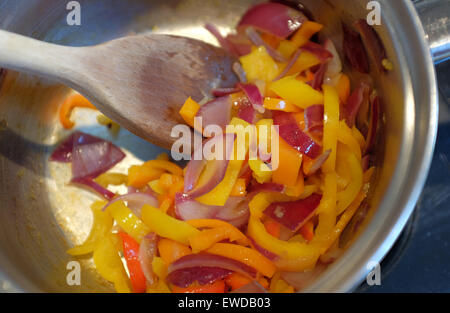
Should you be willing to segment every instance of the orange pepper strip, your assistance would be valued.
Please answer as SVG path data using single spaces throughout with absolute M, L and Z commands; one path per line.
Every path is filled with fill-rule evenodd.
M 92 104 L 84 97 L 80 94 L 75 94 L 66 98 L 66 99 L 62 105 L 59 110 L 59 118 L 60 122 L 64 128 L 69 129 L 73 128 L 74 124 L 70 119 L 71 113 L 75 107 L 81 107 L 85 108 L 96 109 L 96 107 Z
M 370 168 L 364 172 L 363 177 L 363 181 L 364 183 L 368 183 L 371 179 L 374 173 L 375 169 L 375 167 L 372 167 Z
M 286 186 L 285 189 L 285 194 L 292 197 L 298 197 L 302 195 L 303 193 L 305 188 L 304 183 L 304 177 L 302 172 L 300 171 L 298 175 L 297 181 L 295 185 L 296 186 Z
M 341 75 L 338 81 L 336 88 L 337 89 L 340 101 L 345 104 L 347 101 L 349 97 L 350 93 L 350 82 L 349 77 L 345 74 L 341 74 Z
M 240 288 L 250 283 L 251 281 L 252 280 L 243 275 L 236 272 L 233 272 L 233 273 L 226 277 L 225 280 L 226 285 L 230 287 L 232 291 Z
M 168 172 L 175 175 L 179 176 L 183 176 L 183 170 L 177 165 L 169 161 L 163 160 L 150 160 L 141 165 L 135 165 L 130 167 L 128 171 L 128 178 L 127 185 L 132 186 L 136 188 L 142 188 L 149 182 L 159 178 L 163 173 Z
M 291 41 L 292 41 L 296 48 L 300 47 L 306 44 L 313 35 L 318 32 L 323 28 L 323 25 L 315 22 L 310 21 L 306 21 L 294 35 Z
M 172 288 L 172 292 L 175 293 L 224 293 L 225 291 L 225 282 L 222 280 L 218 280 L 213 283 L 204 285 L 199 285 L 197 282 L 185 288 L 180 287 L 173 285 Z
M 281 237 L 280 236 L 281 224 L 275 221 L 271 220 L 270 220 L 266 222 L 265 221 L 264 225 L 267 232 L 273 236 L 277 238 Z
M 309 242 L 310 241 L 314 238 L 314 223 L 311 221 L 307 221 L 300 229 L 300 233 L 303 237 L 303 238 Z
M 188 255 L 192 253 L 191 249 L 189 247 L 175 241 L 169 239 L 163 238 L 158 241 L 158 250 L 160 256 L 167 265 L 169 265 L 180 258 L 184 256 Z
M 270 46 L 275 49 L 277 48 L 280 43 L 281 39 L 275 36 L 268 33 L 263 33 L 261 36 L 262 39 Z
M 279 165 L 277 169 L 273 172 L 272 178 L 272 182 L 288 186 L 296 186 L 298 176 L 302 162 L 302 155 L 289 145 L 281 138 L 279 140 Z
M 256 250 L 238 245 L 234 244 L 222 243 L 216 243 L 210 248 L 205 251 L 212 254 L 219 255 L 225 257 L 238 261 L 247 265 L 255 269 L 263 275 L 268 277 L 272 277 L 276 270 L 276 268 L 272 261 L 269 260 Z
M 238 178 L 230 194 L 230 196 L 235 197 L 245 196 L 247 192 L 246 191 L 246 184 L 247 186 L 246 179 L 244 178 Z
M 200 108 L 200 105 L 190 97 L 185 101 L 185 102 L 181 109 L 180 109 L 179 113 L 185 121 L 189 126 L 194 127 L 194 118 Z

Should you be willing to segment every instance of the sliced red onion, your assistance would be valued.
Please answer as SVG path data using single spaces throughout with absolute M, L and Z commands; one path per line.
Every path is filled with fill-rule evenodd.
M 381 112 L 380 101 L 379 97 L 377 95 L 373 95 L 371 101 L 371 114 L 368 134 L 366 140 L 366 148 L 364 154 L 368 154 L 372 152 L 373 151 L 376 140 L 378 127 L 380 123 Z
M 153 285 L 156 280 L 156 276 L 153 271 L 152 262 L 157 250 L 157 235 L 154 233 L 148 233 L 142 240 L 140 244 L 139 251 L 139 259 L 142 270 L 147 281 L 149 285 Z
M 322 105 L 314 105 L 305 109 L 304 114 L 305 126 L 305 130 L 308 131 L 312 130 L 316 128 L 321 128 L 323 127 L 324 117 L 324 106 Z
M 263 105 L 263 97 L 258 87 L 254 84 L 248 84 L 238 83 L 237 86 L 238 87 L 242 90 L 243 90 L 255 110 L 256 110 L 260 113 L 264 113 L 265 109 Z
M 258 251 L 267 258 L 273 261 L 278 259 L 279 257 L 278 255 L 271 252 L 260 246 L 253 238 L 249 237 L 250 240 L 255 249 Z
M 299 49 L 293 54 L 293 55 L 286 66 L 278 77 L 275 78 L 274 81 L 280 80 L 282 78 L 288 73 L 297 61 L 303 50 Z
M 146 204 L 150 205 L 154 207 L 158 207 L 159 206 L 157 198 L 152 195 L 148 193 L 140 192 L 136 192 L 134 193 L 130 193 L 119 196 L 113 199 L 106 204 L 102 210 L 104 210 L 108 207 L 114 203 L 119 201 L 123 201 L 127 202 L 127 207 L 131 209 L 135 215 L 139 217 L 141 216 L 140 212 L 142 207 Z
M 246 29 L 246 33 L 248 37 L 253 44 L 258 47 L 261 46 L 265 47 L 265 48 L 267 52 L 275 61 L 282 62 L 286 62 L 286 60 L 278 51 L 273 48 L 263 40 L 261 36 L 257 33 L 253 27 L 249 27 Z
M 256 277 L 256 270 L 249 266 L 238 261 L 224 257 L 212 254 L 204 253 L 200 253 L 194 254 L 187 255 L 177 260 L 171 264 L 168 268 L 168 279 L 170 282 L 170 274 L 182 269 L 194 268 L 203 267 L 215 268 L 219 268 L 230 271 L 239 273 L 243 275 L 252 279 Z
M 196 201 L 186 194 L 178 193 L 175 196 L 175 212 L 178 218 L 182 220 L 203 219 L 211 219 L 217 214 L 218 210 L 218 206 L 210 206 L 200 203 Z
M 226 38 L 226 39 L 229 43 L 233 45 L 234 49 L 239 56 L 247 55 L 247 54 L 251 53 L 251 51 L 252 43 L 244 33 L 239 33 L 235 34 L 229 34 Z
M 93 178 L 87 177 L 81 177 L 70 180 L 72 181 L 70 182 L 76 184 L 86 187 L 90 190 L 94 191 L 95 192 L 107 200 L 111 200 L 116 194 L 103 187 L 94 181 Z
M 361 165 L 364 172 L 368 170 L 369 168 L 370 163 L 370 159 L 371 155 L 367 155 L 363 157 L 361 161 Z
M 72 155 L 74 140 L 75 136 L 78 136 L 78 132 L 74 132 L 61 143 L 60 143 L 50 156 L 49 160 L 64 163 L 68 163 L 72 162 Z
M 304 45 L 300 48 L 302 51 L 306 51 L 315 55 L 321 62 L 322 63 L 326 62 L 333 58 L 333 54 L 323 46 L 319 44 L 310 41 Z
M 240 101 L 237 117 L 251 124 L 255 123 L 257 115 L 257 112 L 252 104 L 248 101 Z
M 328 62 L 327 70 L 325 74 L 325 78 L 324 79 L 325 83 L 329 83 L 335 79 L 342 71 L 342 63 L 340 57 L 334 44 L 330 39 L 326 39 L 324 46 L 332 55 L 332 57 Z
M 328 64 L 326 63 L 324 63 L 320 65 L 319 69 L 315 72 L 313 81 L 311 83 L 311 87 L 317 90 L 320 90 L 323 84 L 325 77 L 325 72 L 326 74 Z
M 311 175 L 312 175 L 318 171 L 326 161 L 330 155 L 331 154 L 331 150 L 326 150 L 322 155 L 315 159 L 313 164 L 310 168 L 307 174 L 308 176 Z
M 354 69 L 362 73 L 369 73 L 369 64 L 367 54 L 362 41 L 361 36 L 347 25 L 343 22 L 343 30 L 344 36 L 343 43 L 343 47 L 346 58 Z
M 193 267 L 180 269 L 172 272 L 167 276 L 166 280 L 170 283 L 179 287 L 185 288 L 196 282 L 201 285 L 211 284 L 218 280 L 222 279 L 226 277 L 232 273 L 232 271 L 218 267 L 196 266 L 198 267 Z
M 242 18 L 238 25 L 238 28 L 251 26 L 257 29 L 268 33 L 283 39 L 289 36 L 301 27 L 303 23 L 307 20 L 306 16 L 302 13 L 287 6 L 277 3 L 263 3 L 254 6 L 249 9 Z
M 316 142 L 307 134 L 301 130 L 292 114 L 280 111 L 274 111 L 272 112 L 274 123 L 275 125 L 279 125 L 279 135 L 290 145 L 298 151 L 314 159 L 319 156 L 322 152 L 322 147 Z
M 228 222 L 237 227 L 242 226 L 242 223 L 248 220 L 248 204 L 242 203 L 246 198 L 240 197 L 229 197 L 225 205 L 223 206 L 212 206 L 203 204 L 197 201 L 188 195 L 179 193 L 175 194 L 175 212 L 178 218 L 182 220 L 203 219 L 219 219 Z
M 247 82 L 246 74 L 242 66 L 239 62 L 234 62 L 232 68 L 233 72 L 238 76 L 240 82 L 244 83 Z
M 349 97 L 346 105 L 345 106 L 345 116 L 347 124 L 350 128 L 354 126 L 357 114 L 360 109 L 363 102 L 368 101 L 370 89 L 370 86 L 365 83 L 361 83 L 358 88 L 353 91 Z
M 195 117 L 202 117 L 202 123 L 203 129 L 210 125 L 218 125 L 224 129 L 229 123 L 231 118 L 231 114 L 232 102 L 230 96 L 223 96 L 215 99 L 201 106 Z
M 224 207 L 220 207 L 216 214 L 214 218 L 226 221 L 236 227 L 239 228 L 247 224 L 250 214 L 249 206 L 248 205 L 249 201 L 244 199 L 243 197 L 230 197 L 227 201 L 226 205 Z
M 235 138 L 234 134 L 224 134 L 219 136 L 215 136 L 210 139 L 205 141 L 202 147 L 205 147 L 206 144 L 210 144 L 216 148 L 218 145 L 223 144 L 222 149 L 223 154 L 216 159 L 211 159 L 214 157 L 210 155 L 204 155 L 205 162 L 203 160 L 196 160 L 194 159 L 189 162 L 186 170 L 185 191 L 190 197 L 194 198 L 199 197 L 207 193 L 216 187 L 224 178 L 228 165 L 233 148 Z M 202 184 L 192 188 L 199 178 L 203 168 L 213 173 L 209 179 Z
M 236 51 L 234 47 L 227 39 L 223 37 L 217 27 L 212 24 L 208 23 L 203 26 L 216 38 L 222 48 L 235 55 L 239 56 L 238 52 Z
M 213 96 L 216 97 L 221 97 L 229 95 L 235 93 L 239 92 L 239 88 L 216 88 L 211 91 Z
M 363 43 L 366 48 L 367 54 L 369 54 L 375 64 L 377 68 L 380 72 L 385 72 L 386 68 L 383 65 L 383 60 L 386 60 L 387 57 L 385 48 L 380 38 L 372 26 L 368 25 L 366 19 L 360 19 L 354 23 L 354 27 L 356 28 L 360 35 L 362 39 Z
M 284 191 L 285 187 L 284 185 L 269 182 L 269 183 L 258 184 L 258 183 L 251 184 L 248 190 L 250 194 L 251 193 L 270 192 L 274 192 L 281 193 Z
M 272 203 L 265 209 L 264 214 L 265 214 L 289 229 L 293 232 L 295 232 L 303 226 L 314 213 L 320 202 L 323 196 L 318 194 L 314 194 L 309 197 L 304 199 L 292 202 L 286 202 Z
M 104 140 L 90 135 L 78 132 L 74 136 L 73 150 L 72 155 L 72 180 L 87 177 L 94 178 L 110 169 L 124 158 L 125 154 L 117 147 L 110 142 Z

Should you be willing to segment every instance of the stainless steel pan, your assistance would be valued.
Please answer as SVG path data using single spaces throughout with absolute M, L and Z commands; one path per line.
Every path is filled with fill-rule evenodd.
M 111 286 L 100 279 L 93 269 L 92 260 L 82 259 L 81 286 L 70 286 L 66 283 L 67 265 L 71 258 L 64 252 L 68 248 L 85 240 L 93 220 L 87 203 L 95 199 L 93 195 L 66 184 L 70 177 L 70 168 L 47 162 L 49 154 L 58 142 L 69 133 L 59 126 L 56 115 L 58 106 L 70 90 L 63 86 L 28 75 L 7 71 L 3 76 L 0 93 L 0 291 L 72 292 L 111 291 Z M 378 160 L 381 166 L 370 203 L 373 209 L 362 231 L 342 257 L 331 266 L 306 291 L 351 291 L 366 277 L 368 261 L 381 261 L 395 241 L 409 217 L 420 194 L 431 161 L 437 129 L 438 97 L 431 48 L 435 62 L 441 61 L 449 56 L 449 0 L 416 1 L 427 33 L 423 30 L 421 20 L 412 2 L 405 0 L 379 0 L 382 11 L 382 24 L 376 28 L 396 69 L 385 77 L 374 77 L 385 104 L 385 117 L 384 148 L 379 150 Z M 201 26 L 206 22 L 213 22 L 224 31 L 233 28 L 246 8 L 259 1 L 245 0 L 167 0 L 163 1 L 143 0 L 81 0 L 81 26 L 69 26 L 66 21 L 68 0 L 0 0 L 0 28 L 51 42 L 68 45 L 88 45 L 98 43 L 133 32 L 154 31 L 192 36 L 213 42 L 213 38 Z M 345 0 L 303 0 L 304 4 L 313 12 L 317 20 L 327 25 L 326 34 L 340 43 L 340 19 L 349 21 L 368 16 L 367 1 Z M 114 138 L 107 129 L 96 123 L 96 113 L 81 111 L 77 113 L 78 128 L 116 142 L 127 151 L 127 159 L 115 169 L 124 172 L 130 164 L 156 156 L 160 150 L 123 130 Z

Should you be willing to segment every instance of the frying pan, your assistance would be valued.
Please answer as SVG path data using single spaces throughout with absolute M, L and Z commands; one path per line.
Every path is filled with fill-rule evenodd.
M 72 90 L 41 78 L 4 70 L 1 75 L 0 106 L 0 291 L 47 292 L 107 292 L 113 290 L 111 285 L 100 278 L 96 273 L 91 258 L 77 259 L 81 266 L 81 285 L 70 286 L 66 281 L 68 263 L 74 260 L 64 252 L 74 245 L 82 242 L 88 235 L 92 222 L 89 205 L 97 196 L 67 184 L 71 176 L 69 166 L 48 162 L 48 156 L 55 147 L 69 133 L 59 125 L 57 118 L 58 106 Z M 367 265 L 372 261 L 380 262 L 395 242 L 413 210 L 425 181 L 431 160 L 437 131 L 438 96 L 433 62 L 443 62 L 449 55 L 449 23 L 450 1 L 378 0 L 381 7 L 381 25 L 374 26 L 385 46 L 394 71 L 374 79 L 384 104 L 384 120 L 383 143 L 378 150 L 377 161 L 379 168 L 369 202 L 370 209 L 358 235 L 343 255 L 326 269 L 305 291 L 320 292 L 350 292 L 363 281 L 370 269 Z M 65 45 L 79 46 L 97 44 L 120 36 L 148 31 L 185 35 L 214 43 L 214 38 L 203 29 L 204 22 L 214 23 L 224 32 L 232 29 L 249 6 L 262 1 L 246 0 L 128 0 L 79 0 L 81 7 L 81 25 L 67 25 L 67 1 L 23 0 L 0 0 L 0 28 L 42 40 Z M 115 142 L 125 150 L 128 156 L 113 171 L 125 172 L 130 165 L 155 157 L 161 150 L 122 129 L 117 136 L 96 122 L 97 112 L 78 110 L 75 117 L 78 129 Z M 366 18 L 368 1 L 346 0 L 303 0 L 304 5 L 312 12 L 317 21 L 326 25 L 324 33 L 340 46 L 341 41 L 341 21 L 351 22 L 358 18 Z

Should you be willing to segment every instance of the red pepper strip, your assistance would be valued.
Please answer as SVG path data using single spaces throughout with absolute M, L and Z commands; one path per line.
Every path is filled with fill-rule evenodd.
M 129 273 L 133 291 L 136 293 L 144 293 L 146 290 L 146 279 L 141 267 L 139 259 L 139 243 L 126 233 L 122 231 L 119 231 L 119 234 L 122 240 L 123 246 L 123 251 Z
M 304 154 L 313 159 L 317 158 L 322 152 L 322 147 L 316 142 L 306 133 L 301 130 L 294 116 L 290 113 L 283 112 L 279 111 L 274 111 L 272 112 L 274 123 L 275 125 L 279 125 L 279 134 L 287 143 L 293 147 L 298 151 Z

